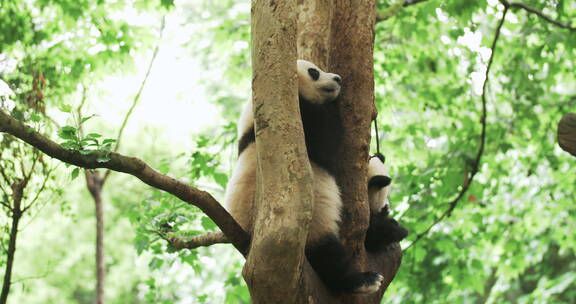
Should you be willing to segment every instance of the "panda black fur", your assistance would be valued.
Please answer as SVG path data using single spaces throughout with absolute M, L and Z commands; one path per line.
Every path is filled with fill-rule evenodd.
M 368 166 L 368 194 L 370 209 L 370 224 L 366 235 L 365 246 L 367 250 L 373 252 L 382 250 L 392 243 L 398 242 L 405 238 L 408 233 L 406 229 L 399 225 L 397 221 L 389 217 L 389 209 L 388 194 L 391 181 L 384 163 L 384 157 L 380 153 L 370 158 Z
M 334 177 L 337 163 L 336 155 L 342 143 L 343 128 L 338 107 L 334 100 L 339 96 L 341 79 L 339 75 L 324 72 L 312 63 L 304 60 L 298 60 L 297 64 L 300 111 L 304 129 L 306 146 L 312 169 L 314 185 L 314 202 L 313 219 L 310 225 L 306 248 L 306 256 L 312 267 L 328 288 L 336 292 L 367 293 L 378 291 L 383 278 L 380 274 L 373 272 L 359 272 L 354 270 L 351 256 L 339 240 L 339 227 L 342 203 L 339 188 Z M 256 184 L 256 158 L 254 124 L 252 109 L 252 103 L 248 102 L 243 111 L 238 125 L 239 137 L 239 156 L 237 164 L 227 188 L 225 204 L 232 215 L 246 231 L 252 232 L 255 188 Z

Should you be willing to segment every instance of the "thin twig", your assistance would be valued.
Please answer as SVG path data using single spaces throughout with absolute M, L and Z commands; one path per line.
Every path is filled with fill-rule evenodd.
M 406 7 L 416 4 L 427 1 L 428 0 L 405 0 L 403 6 L 404 7 Z
M 210 232 L 200 235 L 189 237 L 162 236 L 165 240 L 169 242 L 175 250 L 188 249 L 193 249 L 204 246 L 210 246 L 216 244 L 231 243 L 228 239 L 222 232 L 218 231 L 219 232 Z
M 158 42 L 154 50 L 146 71 L 145 75 L 136 94 L 133 99 L 130 107 L 125 116 L 117 135 L 116 139 L 116 143 L 115 147 L 113 151 L 118 153 L 122 137 L 125 128 L 135 108 L 140 100 L 143 90 L 147 82 L 153 66 L 155 61 L 158 54 L 164 31 L 165 27 L 165 15 L 162 18 Z M 111 172 L 111 170 L 107 170 L 104 175 L 102 182 L 104 184 Z
M 565 24 L 554 19 L 546 15 L 542 12 L 537 10 L 522 3 L 516 2 L 509 2 L 506 0 L 500 0 L 501 3 L 506 7 L 521 9 L 522 9 L 532 14 L 536 15 L 540 18 L 558 27 L 562 28 L 567 29 L 574 32 L 576 31 L 576 27 L 573 26 L 569 24 Z
M 38 151 L 34 149 L 32 152 L 32 153 L 37 155 L 36 159 L 35 157 L 34 159 L 31 167 L 28 173 L 29 174 L 24 175 L 24 179 L 26 180 L 30 180 L 31 177 L 35 170 L 36 165 L 38 161 L 41 157 L 41 155 Z
M 396 7 L 396 5 L 392 5 L 389 7 L 385 9 L 378 11 L 376 15 L 376 23 L 384 21 L 389 19 L 394 16 L 400 11 L 399 8 L 406 7 L 417 4 L 422 2 L 429 1 L 427 0 L 406 0 L 399 6 L 401 7 Z
M 81 102 L 77 108 L 77 111 L 78 121 L 81 121 L 83 114 L 82 116 L 82 111 L 83 107 L 87 100 L 87 86 L 83 85 Z M 78 131 L 81 137 L 83 137 L 83 129 L 82 124 L 79 124 L 78 127 Z
M 46 270 L 43 274 L 34 276 L 24 277 L 17 280 L 12 281 L 11 283 L 12 285 L 20 283 L 24 281 L 33 280 L 44 278 L 48 276 L 52 270 L 53 269 L 46 269 Z M 50 266 L 49 264 L 48 266 Z
M 474 180 L 474 178 L 479 171 L 480 162 L 484 151 L 486 138 L 487 99 L 486 99 L 487 85 L 489 81 L 489 72 L 490 72 L 496 50 L 496 46 L 509 8 L 509 6 L 505 6 L 502 17 L 497 26 L 491 48 L 492 51 L 488 62 L 485 74 L 485 79 L 483 85 L 483 89 L 481 97 L 482 103 L 481 128 L 480 143 L 471 171 L 467 179 L 464 183 L 456 198 L 449 203 L 449 208 L 426 229 L 417 235 L 414 241 L 403 250 L 406 250 L 411 247 L 421 239 L 435 226 L 444 219 L 450 216 L 460 200 L 465 194 Z
M 11 183 L 10 179 L 9 179 L 4 171 L 4 167 L 0 165 L 0 174 L 1 176 L 5 181 L 7 185 L 10 185 Z M 8 192 L 6 191 L 2 185 L 2 183 L 0 183 L 0 190 L 7 196 L 9 196 Z M 0 158 L 2 153 L 0 151 Z
M 38 191 L 37 190 L 34 198 L 22 211 L 22 213 L 25 213 L 29 208 L 33 206 L 39 197 L 41 193 L 45 190 L 47 182 L 50 177 L 51 174 L 55 167 L 53 167 L 47 171 L 45 175 L 45 177 L 41 186 L 39 190 Z

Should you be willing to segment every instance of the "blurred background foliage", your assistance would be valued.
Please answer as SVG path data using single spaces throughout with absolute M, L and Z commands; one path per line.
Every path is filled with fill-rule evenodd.
M 487 137 L 477 176 L 450 216 L 433 225 L 464 186 L 480 144 L 482 89 L 491 43 L 504 7 L 497 1 L 451 1 L 429 0 L 405 7 L 377 24 L 375 47 L 375 87 L 382 147 L 393 179 L 391 202 L 395 215 L 412 233 L 402 244 L 405 250 L 403 265 L 384 298 L 382 303 L 576 303 L 576 196 L 576 160 L 557 147 L 556 125 L 563 113 L 576 111 L 576 33 L 556 26 L 523 10 L 511 9 L 501 30 L 487 88 Z M 82 125 L 85 131 L 113 139 L 141 81 L 155 46 L 159 45 L 159 55 L 123 138 L 121 153 L 140 157 L 162 172 L 187 181 L 221 199 L 230 170 L 235 161 L 235 124 L 241 105 L 250 97 L 249 1 L 155 0 L 0 0 L 0 106 L 56 140 L 59 127 L 79 124 L 69 110 L 85 102 L 85 116 L 96 115 Z M 196 209 L 125 175 L 113 174 L 105 189 L 107 303 L 249 303 L 248 292 L 240 274 L 243 258 L 228 245 L 175 252 L 156 233 L 168 225 L 179 235 L 194 235 L 214 230 L 216 226 Z M 48 159 L 43 159 L 44 170 L 37 170 L 25 195 L 32 200 L 47 175 L 47 187 L 21 220 L 9 303 L 93 303 L 95 291 L 94 236 L 94 208 L 82 178 L 73 178 L 73 169 Z M 0 164 L 9 176 L 0 178 L 0 185 L 4 190 L 36 154 L 4 134 Z M 567 0 L 521 0 L 525 4 L 565 24 L 576 19 L 576 2 Z M 11 213 L 4 205 L 0 217 L 0 271 L 5 269 Z M 377 8 L 384 11 L 395 1 L 380 0 Z M 163 17 L 166 21 L 162 37 L 159 33 Z

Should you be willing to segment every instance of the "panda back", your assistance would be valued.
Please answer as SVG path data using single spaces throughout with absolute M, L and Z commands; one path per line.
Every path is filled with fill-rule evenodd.
M 322 104 L 313 104 L 300 96 L 300 108 L 305 136 L 305 140 L 308 154 L 310 160 L 335 177 L 337 162 L 337 156 L 342 143 L 343 133 L 343 128 L 337 104 L 333 102 Z

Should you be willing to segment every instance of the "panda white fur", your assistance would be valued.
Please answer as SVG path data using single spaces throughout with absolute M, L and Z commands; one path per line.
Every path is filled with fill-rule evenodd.
M 314 187 L 314 203 L 313 218 L 310 225 L 306 248 L 306 256 L 311 265 L 326 286 L 335 292 L 368 293 L 378 290 L 383 279 L 380 274 L 373 272 L 359 272 L 353 269 L 351 256 L 339 240 L 339 227 L 342 203 L 339 188 L 334 177 L 337 163 L 335 155 L 342 142 L 343 129 L 336 100 L 340 92 L 341 80 L 339 75 L 322 71 L 310 61 L 298 60 L 297 65 L 300 112 L 303 124 L 306 145 L 313 173 Z M 239 148 L 239 158 L 227 188 L 225 204 L 230 213 L 246 231 L 252 232 L 255 188 L 256 184 L 256 159 L 254 121 L 251 102 L 247 102 L 238 124 Z
M 406 237 L 408 233 L 406 229 L 399 225 L 397 221 L 389 217 L 390 206 L 388 199 L 388 193 L 390 188 L 391 180 L 384 162 L 385 160 L 383 154 L 376 154 L 370 158 L 368 166 L 368 197 L 370 209 L 370 222 L 368 230 L 366 234 L 365 246 L 368 251 L 379 251 L 383 250 L 390 244 L 400 241 Z

